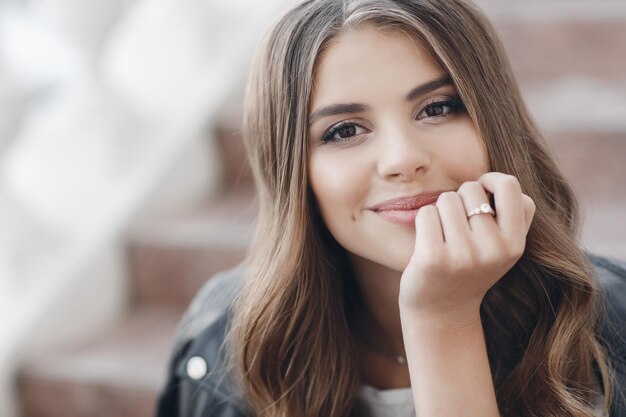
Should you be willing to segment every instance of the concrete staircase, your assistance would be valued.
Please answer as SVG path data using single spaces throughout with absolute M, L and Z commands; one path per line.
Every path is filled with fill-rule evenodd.
M 17 383 L 24 417 L 92 417 L 126 416 L 141 417 L 153 415 L 156 395 L 163 382 L 175 324 L 193 295 L 214 272 L 236 265 L 243 257 L 252 233 L 256 208 L 250 175 L 247 170 L 238 125 L 220 125 L 218 137 L 226 165 L 227 191 L 221 196 L 198 207 L 166 216 L 146 216 L 136 221 L 127 238 L 127 258 L 131 296 L 125 317 L 105 328 L 84 336 L 81 341 L 29 360 L 21 368 Z M 545 131 L 561 165 L 581 198 L 587 216 L 583 236 L 586 246 L 599 253 L 626 259 L 626 223 L 623 219 L 626 208 L 626 56 L 626 4 L 621 1 L 525 1 L 523 5 L 486 1 L 480 3 L 495 22 L 510 55 L 531 111 Z

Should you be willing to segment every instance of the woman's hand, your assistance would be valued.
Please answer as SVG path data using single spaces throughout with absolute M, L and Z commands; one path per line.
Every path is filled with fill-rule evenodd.
M 527 234 L 535 211 L 535 205 L 531 198 L 521 192 L 520 184 L 515 177 L 497 172 L 483 174 L 477 181 L 463 183 L 457 192 L 448 192 L 441 194 L 435 206 L 424 206 L 419 210 L 415 220 L 416 230 L 416 239 L 414 252 L 402 276 L 399 300 L 401 309 L 431 320 L 438 319 L 451 325 L 460 326 L 479 320 L 479 310 L 480 304 L 487 291 L 514 265 L 524 252 Z M 493 193 L 497 212 L 496 218 L 488 214 L 477 214 L 468 219 L 467 212 L 489 201 L 486 191 Z

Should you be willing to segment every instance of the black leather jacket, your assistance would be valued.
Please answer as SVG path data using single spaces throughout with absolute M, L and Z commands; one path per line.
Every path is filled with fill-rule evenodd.
M 243 399 L 228 375 L 225 365 L 227 347 L 224 343 L 229 317 L 230 307 L 240 285 L 242 268 L 236 268 L 218 274 L 207 283 L 194 299 L 179 325 L 167 382 L 161 393 L 157 407 L 157 417 L 248 417 Z M 609 417 L 626 417 L 626 264 L 593 256 L 592 260 L 595 266 L 606 297 L 607 316 L 600 329 L 601 340 L 608 346 L 615 369 L 615 393 Z

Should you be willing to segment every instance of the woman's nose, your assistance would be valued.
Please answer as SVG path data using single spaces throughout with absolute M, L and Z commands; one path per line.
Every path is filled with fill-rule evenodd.
M 380 177 L 386 180 L 392 180 L 404 182 L 410 182 L 414 180 L 419 173 L 427 171 L 431 160 L 430 153 L 421 139 L 413 132 L 408 129 L 394 129 L 384 134 L 384 138 L 378 141 L 381 149 L 377 149 L 378 161 L 377 168 Z

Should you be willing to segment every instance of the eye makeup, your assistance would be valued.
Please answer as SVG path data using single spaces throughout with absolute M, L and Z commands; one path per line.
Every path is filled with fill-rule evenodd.
M 435 121 L 439 121 L 466 110 L 464 104 L 461 100 L 454 98 L 447 98 L 443 99 L 436 99 L 425 105 L 413 118 L 419 120 L 429 119 Z M 321 145 L 332 143 L 346 143 L 352 140 L 359 135 L 365 133 L 368 129 L 353 121 L 346 120 L 338 123 L 330 127 L 321 137 Z

